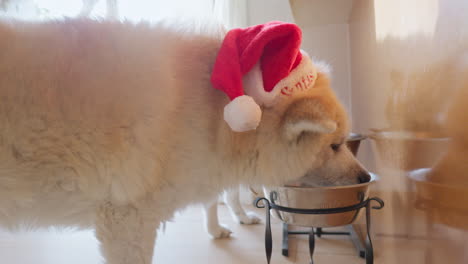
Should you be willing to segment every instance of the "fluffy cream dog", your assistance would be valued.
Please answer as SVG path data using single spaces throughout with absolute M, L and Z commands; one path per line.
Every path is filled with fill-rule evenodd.
M 244 184 L 278 185 L 286 180 L 308 175 L 325 184 L 357 183 L 366 173 L 343 143 L 348 132 L 346 116 L 330 87 L 327 76 L 320 71 L 313 89 L 296 93 L 272 107 L 263 109 L 262 121 L 256 130 L 242 133 L 232 132 L 223 120 L 223 109 L 228 101 L 226 95 L 210 86 L 210 73 L 224 35 L 223 31 L 204 28 L 179 29 L 162 25 L 139 25 L 83 20 L 68 20 L 36 24 L 2 21 L 0 27 L 0 224 L 12 229 L 23 226 L 39 227 L 52 225 L 90 227 L 95 228 L 106 263 L 151 263 L 156 231 L 160 223 L 169 219 L 175 211 L 193 203 L 210 203 L 224 189 Z

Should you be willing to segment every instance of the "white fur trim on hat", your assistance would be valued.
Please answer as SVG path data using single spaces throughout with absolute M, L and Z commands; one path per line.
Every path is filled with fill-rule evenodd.
M 308 90 L 313 87 L 317 78 L 317 69 L 310 58 L 304 53 L 301 61 L 297 67 L 291 71 L 289 75 L 276 84 L 273 90 L 279 90 L 281 94 L 286 96 L 290 96 L 294 93 Z
M 257 62 L 251 70 L 244 76 L 243 81 L 243 86 L 246 94 L 252 97 L 257 103 L 257 104 L 267 106 L 271 106 L 275 99 L 279 94 L 280 90 L 273 90 L 270 92 L 266 92 L 264 89 L 262 72 L 260 66 L 260 62 Z
M 224 119 L 228 124 L 233 131 L 239 132 L 243 132 L 256 129 L 260 123 L 261 117 L 261 110 L 259 106 L 252 97 L 245 95 L 236 97 L 236 98 L 226 105 L 224 109 Z
M 314 84 L 317 77 L 317 68 L 313 65 L 311 60 L 304 51 L 301 51 L 303 54 L 302 60 L 296 68 L 291 71 L 289 75 L 276 84 L 272 91 L 268 92 L 264 90 L 262 72 L 258 61 L 253 68 L 243 77 L 243 85 L 246 94 L 252 97 L 259 105 L 263 105 L 267 107 L 270 107 L 274 105 L 276 100 L 280 94 L 289 95 L 296 91 L 302 91 L 310 89 Z

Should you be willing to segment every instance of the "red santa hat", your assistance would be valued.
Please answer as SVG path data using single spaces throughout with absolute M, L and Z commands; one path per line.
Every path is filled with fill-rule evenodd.
M 231 100 L 224 110 L 224 118 L 233 131 L 242 132 L 256 129 L 261 119 L 261 106 L 271 107 L 280 96 L 289 96 L 295 91 L 308 89 L 313 86 L 316 78 L 316 70 L 308 56 L 300 49 L 302 33 L 298 26 L 294 24 L 275 21 L 246 28 L 239 28 L 230 30 L 225 37 L 216 59 L 211 78 L 213 87 L 226 93 Z

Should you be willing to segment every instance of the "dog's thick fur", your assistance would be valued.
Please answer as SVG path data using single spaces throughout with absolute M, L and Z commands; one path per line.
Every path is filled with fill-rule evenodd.
M 316 178 L 322 184 L 338 184 L 355 183 L 364 170 L 345 147 L 333 150 L 329 145 L 343 143 L 348 131 L 345 113 L 331 90 L 327 76 L 320 72 L 314 88 L 281 99 L 275 107 L 263 109 L 262 122 L 256 131 L 242 133 L 233 133 L 223 120 L 223 109 L 228 101 L 226 95 L 212 88 L 209 80 L 212 66 L 223 37 L 224 31 L 211 28 L 177 30 L 170 26 L 100 22 L 79 19 L 34 24 L 0 21 L 0 224 L 13 229 L 22 226 L 38 227 L 52 225 L 94 227 L 107 263 L 150 263 L 157 229 L 161 222 L 169 219 L 175 211 L 193 203 L 214 201 L 221 190 L 241 184 L 278 185 L 286 180 L 306 175 Z

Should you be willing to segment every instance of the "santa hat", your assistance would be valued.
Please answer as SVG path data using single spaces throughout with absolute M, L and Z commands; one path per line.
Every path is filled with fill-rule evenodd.
M 276 99 L 281 96 L 289 96 L 295 91 L 308 89 L 313 86 L 316 78 L 316 70 L 308 56 L 300 49 L 302 32 L 297 25 L 275 21 L 246 28 L 237 28 L 229 31 L 225 37 L 216 59 L 211 78 L 214 88 L 224 91 L 231 100 L 224 110 L 224 118 L 233 131 L 242 132 L 256 129 L 261 119 L 261 105 L 269 107 L 275 104 Z

